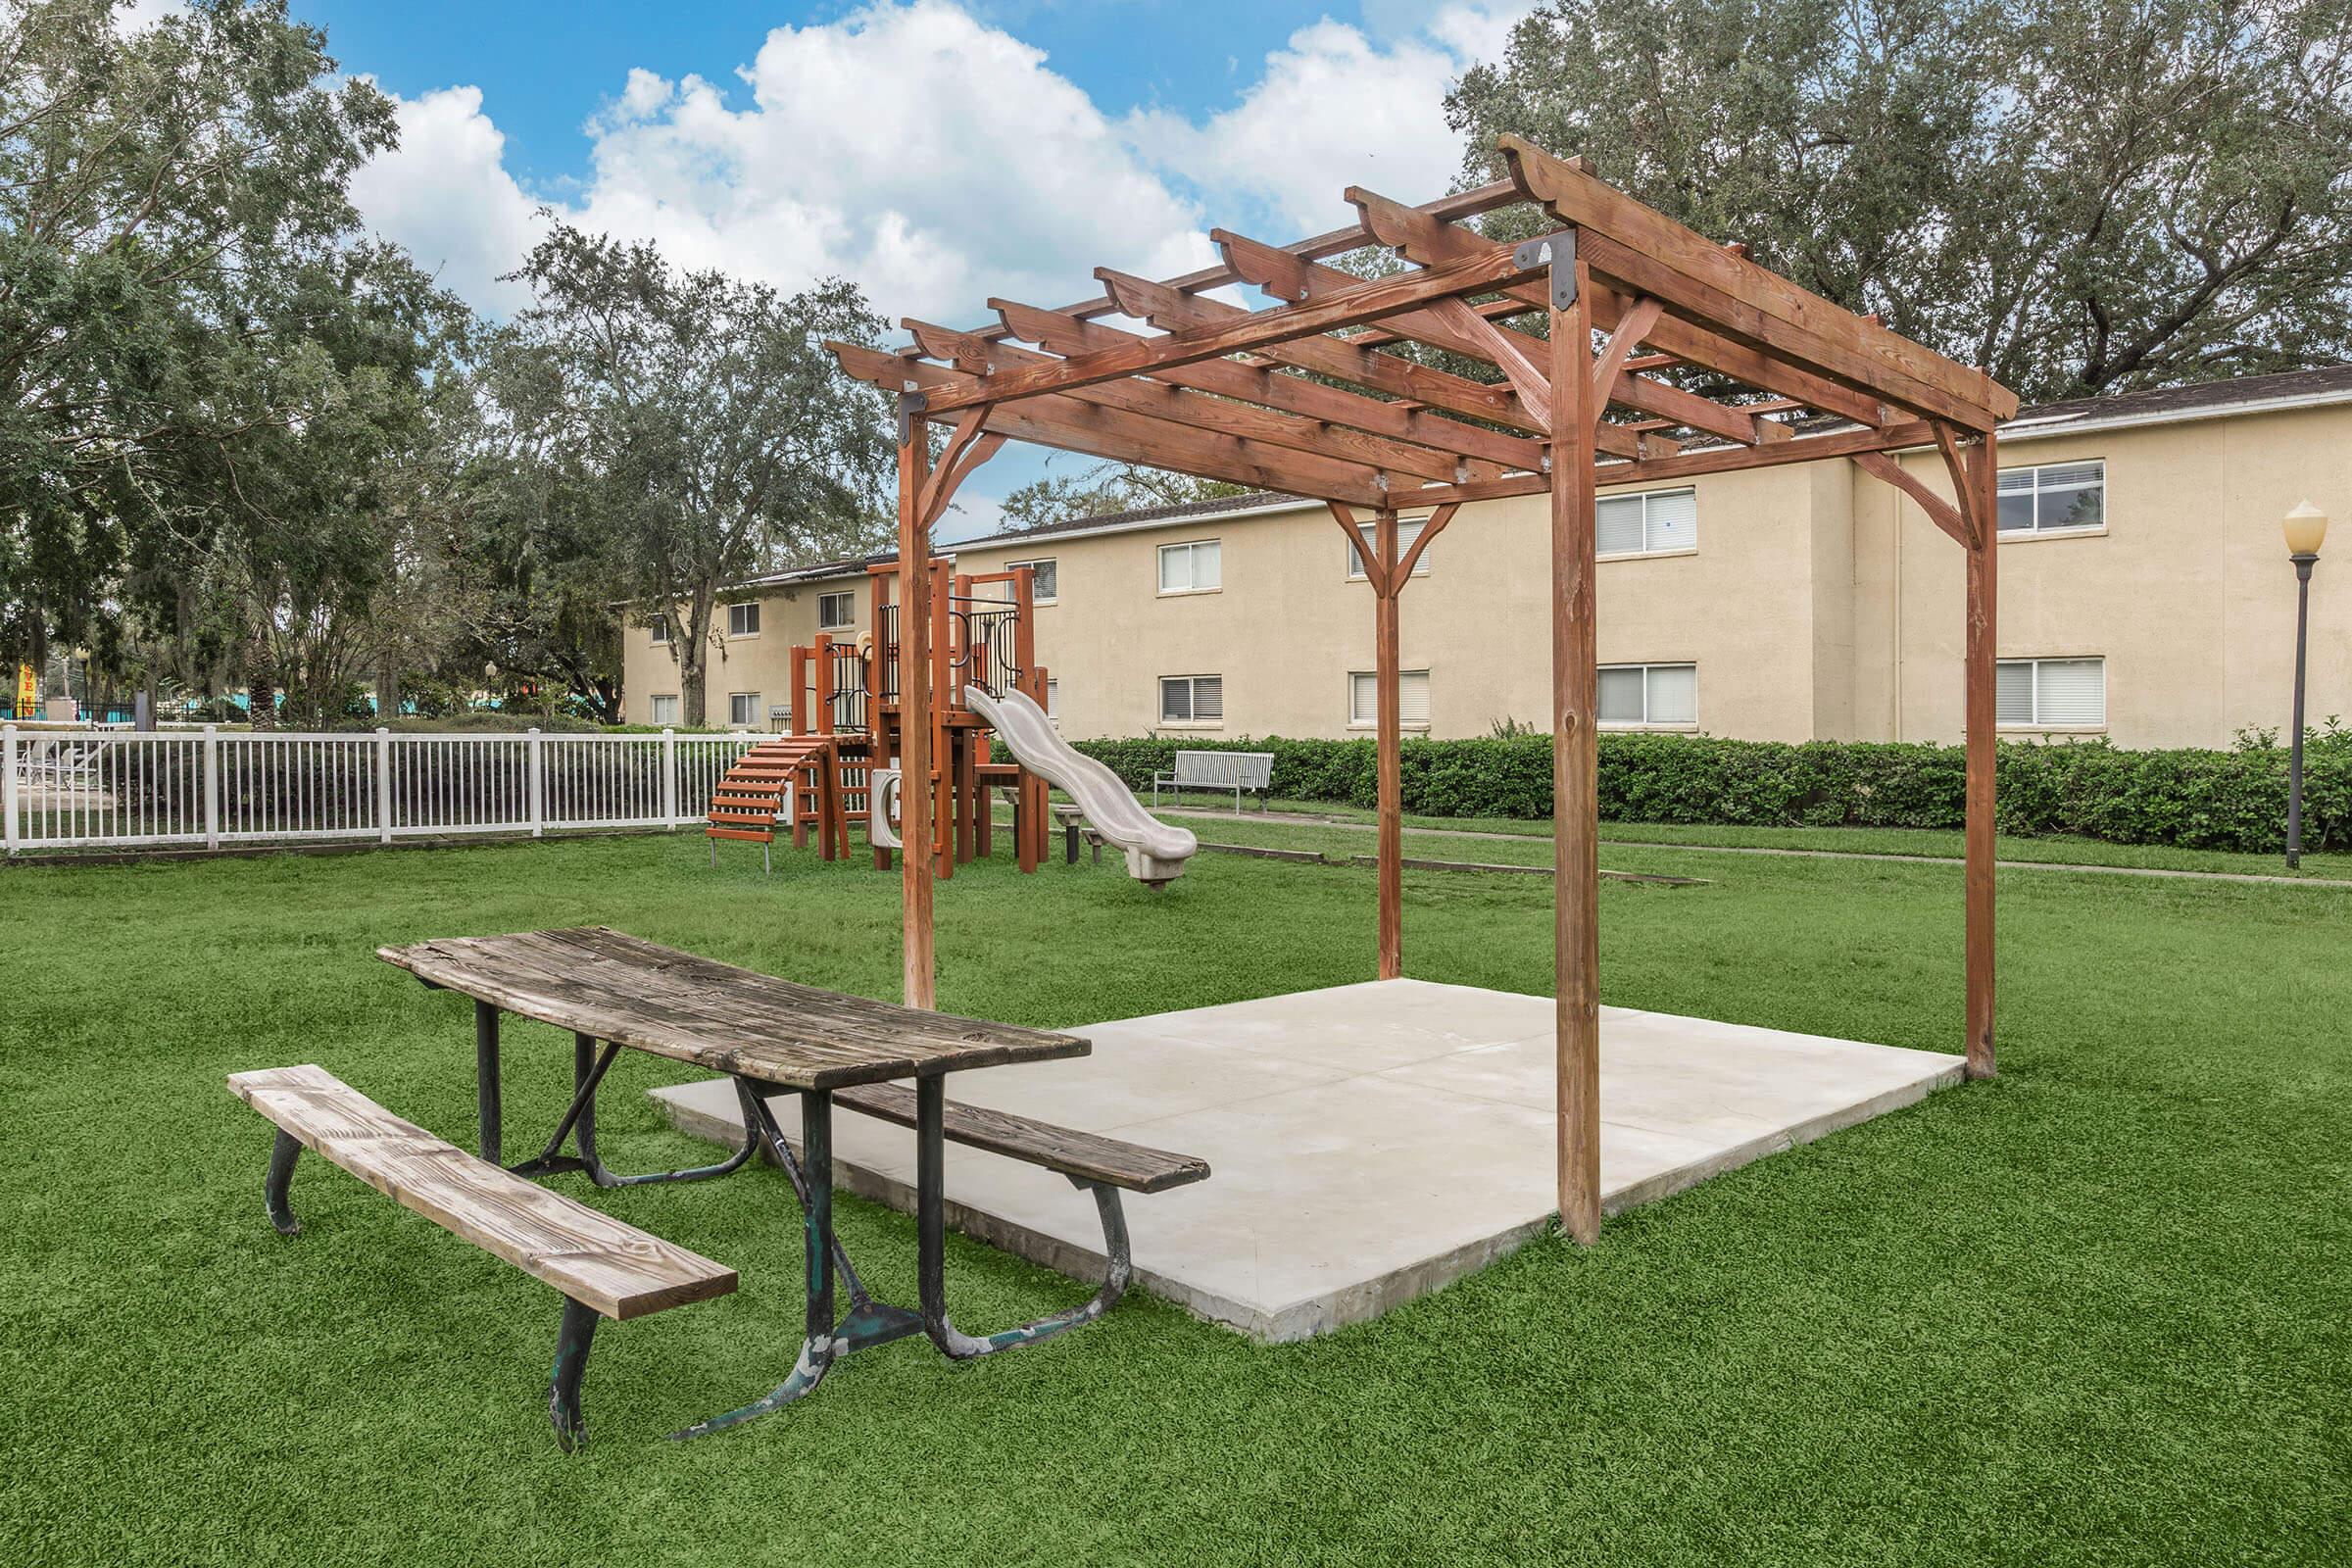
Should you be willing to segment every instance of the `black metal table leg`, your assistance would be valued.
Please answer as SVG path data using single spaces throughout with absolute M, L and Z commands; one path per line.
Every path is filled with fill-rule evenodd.
M 477 1001 L 475 1006 L 478 1132 L 481 1157 L 492 1164 L 502 1164 L 502 1111 L 500 1062 L 500 1009 L 492 1003 Z
M 783 1167 L 803 1205 L 808 1300 L 803 1347 L 787 1379 L 760 1399 L 670 1435 L 680 1441 L 722 1431 L 770 1412 L 807 1395 L 821 1382 L 832 1364 L 855 1351 L 923 1331 L 919 1315 L 870 1298 L 832 1227 L 832 1099 L 830 1091 L 802 1091 L 802 1154 L 797 1158 L 755 1085 L 739 1077 L 735 1079 L 749 1136 Z M 836 1278 L 851 1296 L 850 1310 L 836 1321 Z
M 1120 1299 L 1132 1277 L 1129 1242 L 1117 1190 L 1073 1178 L 1073 1184 L 1093 1192 L 1105 1236 L 1106 1279 L 1097 1295 L 1079 1306 L 982 1337 L 965 1334 L 950 1318 L 945 1301 L 944 1076 L 932 1075 L 916 1079 L 918 1270 L 924 1330 L 937 1348 L 953 1359 L 963 1360 L 1039 1342 L 1101 1316 Z
M 748 1125 L 743 1146 L 721 1162 L 663 1172 L 624 1175 L 610 1170 L 602 1161 L 596 1146 L 595 1100 L 603 1079 L 617 1055 L 619 1047 L 608 1044 L 599 1054 L 595 1036 L 575 1032 L 574 1068 L 574 1096 L 559 1125 L 538 1155 L 508 1167 L 514 1173 L 534 1178 L 576 1171 L 586 1173 L 597 1186 L 605 1188 L 706 1179 L 729 1174 L 747 1164 L 758 1148 L 758 1137 Z M 577 1157 L 560 1153 L 567 1138 L 575 1140 Z

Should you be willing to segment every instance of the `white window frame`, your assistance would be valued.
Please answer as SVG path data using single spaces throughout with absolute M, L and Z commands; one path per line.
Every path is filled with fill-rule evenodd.
M 2108 684 L 2104 654 L 2077 654 L 2004 658 L 1996 660 L 1996 729 L 2016 733 L 2024 732 L 2091 733 L 2104 732 L 2108 726 Z M 2099 719 L 2095 722 L 2043 722 L 2040 716 L 2042 703 L 2040 669 L 2046 663 L 2096 663 L 2099 677 Z M 2032 671 L 2033 716 L 2030 721 L 2002 720 L 1997 717 L 1997 693 L 1998 671 L 2002 667 L 2029 667 Z
M 1396 554 L 1400 561 L 1406 557 L 1430 520 L 1431 513 L 1411 517 L 1399 516 L 1397 525 Z M 1361 550 L 1352 539 L 1347 543 L 1347 580 L 1351 582 L 1368 580 Z M 1411 576 L 1416 578 L 1428 575 L 1431 568 L 1430 553 L 1426 550 L 1415 564 Z M 1363 534 L 1378 549 L 1377 524 L 1368 524 L 1361 529 Z
M 760 691 L 746 692 L 730 692 L 728 696 L 730 728 L 749 730 L 760 729 L 763 716 Z M 747 719 L 737 717 L 739 709 L 748 707 L 751 716 Z
M 2042 539 L 2095 536 L 2108 532 L 2108 503 L 2105 460 L 2101 458 L 2018 466 L 1999 469 L 1996 479 L 1996 541 L 2011 542 Z M 2038 499 L 2041 492 L 2041 475 L 2050 469 L 2095 467 L 2098 471 L 2098 488 L 2100 496 L 2100 520 L 2095 523 L 2064 525 L 2045 527 L 2040 524 Z M 2000 528 L 1997 521 L 2001 495 L 2020 493 L 2000 490 L 2000 482 L 2021 474 L 2032 476 L 2033 483 L 2030 492 L 2036 498 L 2034 525 L 2019 528 Z
M 1158 597 L 1174 597 L 1222 592 L 1222 560 L 1221 537 L 1174 542 L 1160 545 L 1155 552 L 1155 589 Z M 1193 553 L 1205 546 L 1216 548 L 1218 563 L 1217 582 L 1206 586 L 1198 585 L 1198 573 L 1193 564 L 1198 559 Z M 1167 586 L 1166 563 L 1172 552 L 1186 552 L 1188 564 L 1188 578 L 1192 585 L 1172 588 Z
M 1657 661 L 1603 663 L 1597 667 L 1595 689 L 1595 721 L 1598 728 L 1611 731 L 1683 733 L 1695 732 L 1698 728 L 1697 662 L 1693 660 L 1663 660 Z M 1598 718 L 1598 672 L 1642 670 L 1643 678 L 1643 716 L 1640 721 Z M 1649 672 L 1658 669 L 1689 669 L 1691 673 L 1692 695 L 1692 716 L 1686 720 L 1656 720 L 1650 717 Z
M 672 643 L 671 626 L 671 617 L 666 614 L 653 616 L 649 624 L 649 629 L 653 645 L 657 647 L 666 647 Z
M 1694 555 L 1699 552 L 1695 486 L 1685 485 L 1599 497 L 1595 507 L 1637 501 L 1642 504 L 1642 549 L 1629 551 L 1595 552 L 1597 561 L 1619 561 Z M 1662 547 L 1652 546 L 1651 501 L 1666 496 L 1688 496 L 1691 498 L 1690 544 Z
M 1429 668 L 1399 669 L 1399 730 L 1407 732 L 1425 732 L 1430 728 L 1431 693 Z M 1348 676 L 1348 727 L 1351 730 L 1376 730 L 1378 726 L 1377 701 L 1377 671 L 1350 670 Z M 1424 716 L 1417 720 L 1402 716 L 1404 683 L 1417 675 L 1424 682 Z M 1359 681 L 1371 682 L 1372 707 L 1368 712 L 1359 713 L 1355 706 Z
M 750 640 L 760 637 L 762 618 L 760 600 L 731 602 L 727 607 L 728 640 Z M 737 629 L 737 612 L 750 611 L 751 629 L 747 631 Z
M 1214 729 L 1223 727 L 1222 674 L 1214 672 L 1202 672 L 1196 674 L 1163 675 L 1157 678 L 1155 689 L 1159 728 Z M 1166 692 L 1171 683 L 1184 682 L 1188 684 L 1187 711 L 1198 712 L 1197 691 L 1198 683 L 1204 680 L 1215 680 L 1219 686 L 1219 715 L 1213 719 L 1187 718 L 1175 719 L 1167 717 Z
M 1024 566 L 1031 567 L 1033 574 L 1032 591 L 1033 595 L 1032 604 L 1038 606 L 1053 605 L 1058 602 L 1058 578 L 1057 556 L 1005 563 L 1004 570 L 1012 571 Z M 1040 566 L 1051 566 L 1054 568 L 1054 593 L 1038 593 L 1034 577 L 1035 568 Z
M 680 722 L 681 707 L 681 695 L 672 693 L 649 696 L 649 723 L 662 726 L 674 726 Z
M 827 632 L 854 628 L 857 624 L 858 597 L 856 589 L 819 592 L 817 599 L 817 629 Z M 847 601 L 847 611 L 843 618 L 829 620 L 827 607 L 835 601 Z

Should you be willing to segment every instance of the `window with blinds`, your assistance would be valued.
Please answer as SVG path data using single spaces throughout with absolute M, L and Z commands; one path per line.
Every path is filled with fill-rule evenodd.
M 1598 722 L 1605 726 L 1642 727 L 1683 727 L 1696 724 L 1696 676 L 1694 663 L 1603 665 L 1598 672 Z
M 855 624 L 857 597 L 854 590 L 820 594 L 818 598 L 818 629 L 831 630 L 847 628 Z
M 760 693 L 730 693 L 729 698 L 729 721 L 731 726 L 737 728 L 756 728 L 760 721 Z
M 2097 728 L 2105 725 L 2104 659 L 2100 658 L 2008 660 L 1998 662 L 1996 673 L 1996 725 L 2011 728 Z
M 729 636 L 735 638 L 759 636 L 760 629 L 760 606 L 758 601 L 733 604 L 728 607 Z
M 1603 558 L 1687 552 L 1696 549 L 1695 489 L 1686 488 L 1608 497 L 1595 503 L 1596 554 Z
M 1396 555 L 1401 562 L 1425 528 L 1428 518 L 1422 517 L 1409 519 L 1399 518 L 1396 529 Z M 1363 580 L 1366 575 L 1362 552 L 1355 543 L 1347 544 L 1348 560 L 1348 575 L 1350 580 Z M 1428 575 L 1430 569 L 1429 553 L 1425 552 L 1415 564 L 1412 576 Z M 1362 532 L 1377 547 L 1377 535 L 1372 525 L 1366 525 Z
M 1160 722 L 1164 724 L 1215 724 L 1223 722 L 1221 675 L 1186 675 L 1159 678 Z
M 2098 530 L 2106 526 L 2103 460 L 2080 463 L 2001 469 L 1997 486 L 1997 530 L 2004 535 Z
M 679 723 L 680 700 L 678 694 L 653 696 L 650 701 L 649 722 L 657 725 L 669 726 Z
M 1162 595 L 1211 591 L 1221 587 L 1221 549 L 1219 540 L 1206 540 L 1160 546 L 1158 552 L 1158 590 Z
M 1004 569 L 1015 570 L 1024 565 L 1031 569 L 1032 577 L 1031 586 L 1032 602 L 1038 604 L 1052 603 L 1057 600 L 1057 561 L 1054 557 L 1028 561 L 1007 563 Z M 1006 584 L 1008 599 L 1011 585 Z
M 1428 670 L 1400 670 L 1398 681 L 1400 729 L 1426 729 L 1430 722 L 1430 679 Z M 1376 672 L 1351 672 L 1349 676 L 1349 724 L 1354 727 L 1374 727 L 1378 721 L 1378 685 Z

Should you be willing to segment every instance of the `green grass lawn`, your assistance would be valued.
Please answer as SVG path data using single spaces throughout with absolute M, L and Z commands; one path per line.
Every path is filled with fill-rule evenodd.
M 511 847 L 0 872 L 0 1221 L 9 1239 L 0 1290 L 0 1561 L 37 1563 L 1625 1563 L 2343 1562 L 2352 1552 L 2352 1223 L 2351 893 L 2020 872 L 2001 878 L 2001 1076 L 1750 1166 L 1608 1224 L 1591 1251 L 1550 1238 L 1430 1298 L 1316 1343 L 1263 1348 L 1144 1298 L 1065 1340 L 959 1368 L 907 1342 L 849 1360 L 811 1400 L 737 1432 L 680 1446 L 661 1435 L 780 1380 L 800 1335 L 800 1233 L 782 1175 L 585 1197 L 743 1272 L 741 1294 L 603 1332 L 587 1378 L 588 1452 L 562 1456 L 543 1414 L 557 1296 L 315 1160 L 295 1180 L 303 1237 L 276 1238 L 260 1207 L 269 1127 L 220 1087 L 229 1069 L 317 1060 L 411 1118 L 463 1140 L 472 1121 L 469 1009 L 373 958 L 377 944 L 595 920 L 813 984 L 896 995 L 897 878 L 781 851 L 771 879 L 743 845 L 707 869 L 703 840 L 686 834 Z M 1372 873 L 1205 855 L 1160 896 L 1104 867 L 969 867 L 938 890 L 943 1006 L 1054 1026 L 1359 980 L 1372 970 Z M 1618 849 L 1611 865 L 1707 876 L 1706 887 L 1602 886 L 1604 1001 L 1911 1046 L 1958 1047 L 1960 877 L 1946 866 Z M 1405 967 L 1422 977 L 1539 992 L 1551 984 L 1548 881 L 1408 872 Z M 1089 1288 L 965 1242 L 949 1265 L 958 1321 L 984 1329 L 1083 1298 Z M 630 1054 L 605 1097 L 605 1153 L 636 1169 L 704 1152 L 661 1128 L 640 1091 L 681 1073 Z M 507 1052 L 509 1139 L 553 1122 L 568 1083 L 568 1040 L 516 1023 Z M 844 1240 L 883 1294 L 912 1299 L 912 1223 L 847 1200 Z

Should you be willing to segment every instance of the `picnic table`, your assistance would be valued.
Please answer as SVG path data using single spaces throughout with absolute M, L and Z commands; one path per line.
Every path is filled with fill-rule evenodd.
M 280 1126 L 266 1194 L 272 1222 L 288 1236 L 300 1229 L 285 1201 L 295 1155 L 309 1148 L 467 1239 L 563 1288 L 567 1301 L 550 1409 L 566 1448 L 580 1439 L 577 1387 L 596 1317 L 623 1318 L 734 1290 L 736 1273 L 522 1180 L 578 1171 L 602 1187 L 700 1180 L 732 1174 L 762 1151 L 787 1172 L 803 1211 L 808 1300 L 805 1335 L 787 1377 L 763 1397 L 672 1434 L 682 1439 L 726 1429 L 807 1395 L 841 1357 L 919 1332 L 958 1361 L 1038 1341 L 1099 1316 L 1118 1300 L 1133 1275 L 1119 1192 L 1154 1192 L 1206 1177 L 1204 1161 L 945 1100 L 948 1073 L 1089 1054 L 1087 1039 L 906 1007 L 805 986 L 598 927 L 431 941 L 377 950 L 381 958 L 474 1003 L 479 1161 L 376 1105 L 317 1066 L 235 1074 L 230 1087 Z M 945 1145 L 950 1140 L 1056 1170 L 1095 1196 L 1104 1232 L 1105 1280 L 1086 1303 L 983 1337 L 958 1330 L 945 1304 Z M 745 1142 L 724 1160 L 679 1170 L 621 1176 L 605 1165 L 596 1145 L 595 1095 L 622 1048 L 724 1073 L 734 1082 L 745 1124 Z M 867 1291 L 833 1229 L 832 1110 L 836 1104 L 915 1130 L 919 1310 L 877 1300 Z M 573 1033 L 574 1097 L 540 1152 L 512 1166 L 504 1163 L 500 1018 L 509 1012 Z M 801 1148 L 788 1143 L 767 1102 L 785 1093 L 801 1097 Z M 836 1277 L 851 1304 L 837 1316 Z

